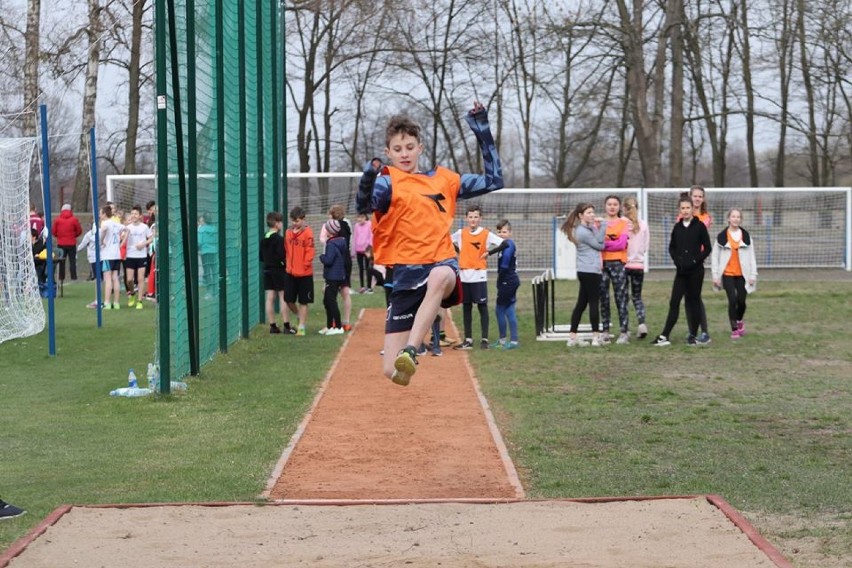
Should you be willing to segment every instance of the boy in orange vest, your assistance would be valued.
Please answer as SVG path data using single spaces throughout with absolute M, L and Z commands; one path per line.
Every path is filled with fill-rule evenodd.
M 479 205 L 472 205 L 467 209 L 466 218 L 468 225 L 466 230 L 458 229 L 452 236 L 453 243 L 459 252 L 459 265 L 463 296 L 463 319 L 464 341 L 453 348 L 459 350 L 469 350 L 473 348 L 472 331 L 472 313 L 474 303 L 478 308 L 481 325 L 481 333 L 480 348 L 489 349 L 489 325 L 487 271 L 487 256 L 502 249 L 503 239 L 480 225 L 481 219 L 481 209 Z
M 420 126 L 405 116 L 393 116 L 387 125 L 385 153 L 391 164 L 385 168 L 377 157 L 366 164 L 359 186 L 356 202 L 359 214 L 373 214 L 373 237 L 374 259 L 377 264 L 393 267 L 393 288 L 387 313 L 385 333 L 383 371 L 396 384 L 407 385 L 416 371 L 417 359 L 416 350 L 429 330 L 441 306 L 447 307 L 459 303 L 460 287 L 456 254 L 450 235 L 457 200 L 476 197 L 503 187 L 502 168 L 485 109 L 478 101 L 464 118 L 477 138 L 483 158 L 484 174 L 459 174 L 442 167 L 421 171 L 418 164 L 423 149 Z

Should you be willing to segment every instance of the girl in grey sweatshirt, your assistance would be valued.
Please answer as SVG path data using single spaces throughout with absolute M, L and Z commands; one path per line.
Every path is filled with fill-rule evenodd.
M 580 287 L 577 301 L 572 313 L 571 324 L 567 346 L 585 345 L 577 339 L 578 326 L 583 313 L 588 305 L 593 334 L 591 346 L 600 346 L 600 319 L 599 306 L 601 277 L 601 252 L 604 248 L 605 227 L 602 227 L 601 219 L 595 216 L 594 206 L 590 203 L 584 202 L 578 204 L 570 214 L 563 225 L 562 230 L 577 249 L 577 275 Z

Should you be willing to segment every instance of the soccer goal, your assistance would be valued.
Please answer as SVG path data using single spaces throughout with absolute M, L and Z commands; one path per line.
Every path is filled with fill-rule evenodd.
M 29 175 L 36 142 L 36 138 L 19 138 L 15 139 L 0 139 L 0 343 L 17 338 L 32 336 L 41 332 L 45 326 L 45 313 L 40 294 L 28 221 L 29 209 Z
M 117 210 L 128 213 L 133 206 L 140 205 L 144 214 L 148 202 L 157 200 L 156 174 L 113 174 L 106 176 L 106 199 L 114 204 Z

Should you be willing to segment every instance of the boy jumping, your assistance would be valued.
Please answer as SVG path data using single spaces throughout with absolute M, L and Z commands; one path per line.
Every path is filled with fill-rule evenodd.
M 383 371 L 396 384 L 407 385 L 416 370 L 416 348 L 429 330 L 440 307 L 460 303 L 460 287 L 456 254 L 450 235 L 457 200 L 476 197 L 503 188 L 502 167 L 489 125 L 486 110 L 478 101 L 464 118 L 477 138 L 483 158 L 485 174 L 458 174 L 440 166 L 424 172 L 419 169 L 418 162 L 423 149 L 420 126 L 404 116 L 393 116 L 387 125 L 385 153 L 391 165 L 383 167 L 380 159 L 375 158 L 366 164 L 360 183 L 356 202 L 359 213 L 373 213 L 373 242 L 375 263 L 394 267 L 394 283 L 386 318 Z

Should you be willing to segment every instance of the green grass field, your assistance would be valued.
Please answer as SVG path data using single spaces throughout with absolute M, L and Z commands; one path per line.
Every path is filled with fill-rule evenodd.
M 704 293 L 714 342 L 706 348 L 652 347 L 648 340 L 598 349 L 567 349 L 562 342 L 534 342 L 529 284 L 525 278 L 519 297 L 522 348 L 515 351 L 472 351 L 472 361 L 529 497 L 544 498 L 715 493 L 727 499 L 798 567 L 852 566 L 852 333 L 849 326 L 852 279 L 836 281 L 764 281 L 749 302 L 747 337 L 735 344 L 728 339 L 724 294 Z M 155 310 L 104 312 L 105 327 L 97 329 L 94 311 L 84 307 L 93 295 L 92 284 L 66 285 L 64 298 L 57 299 L 57 357 L 47 356 L 47 335 L 0 344 L 0 497 L 29 510 L 26 516 L 0 523 L 0 550 L 4 549 L 61 504 L 194 501 L 249 501 L 257 499 L 277 460 L 310 403 L 342 340 L 315 334 L 324 322 L 320 303 L 313 307 L 308 338 L 270 336 L 262 326 L 188 380 L 189 392 L 166 397 L 127 399 L 108 397 L 109 390 L 125 384 L 129 366 L 135 368 L 142 382 L 155 346 Z M 670 280 L 656 278 L 645 285 L 651 334 L 658 333 L 665 316 Z M 565 323 L 576 295 L 576 283 L 564 281 L 557 288 L 559 322 Z M 353 314 L 363 306 L 383 307 L 383 295 L 355 296 Z M 683 317 L 672 335 L 678 340 L 686 334 Z M 492 314 L 492 340 L 498 334 Z

